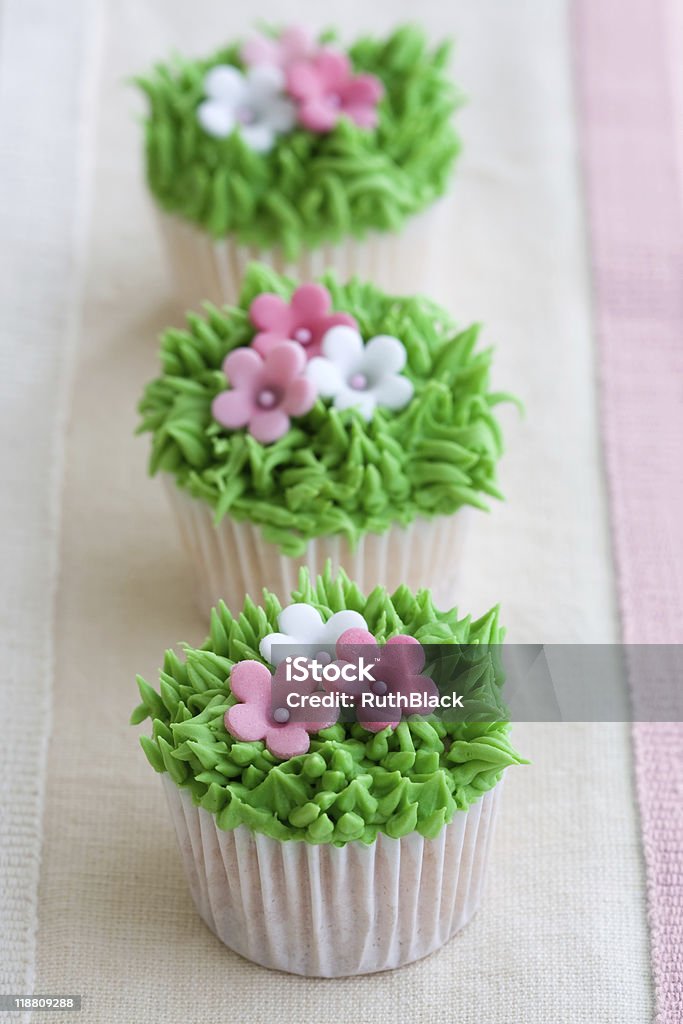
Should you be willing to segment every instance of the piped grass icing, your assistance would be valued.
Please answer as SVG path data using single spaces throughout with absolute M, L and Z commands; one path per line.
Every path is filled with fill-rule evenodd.
M 260 409 L 246 429 L 226 429 L 225 423 L 243 422 L 225 416 L 226 369 L 236 357 L 254 361 L 269 335 L 255 327 L 253 310 L 267 292 L 289 303 L 295 290 L 294 282 L 263 265 L 253 263 L 247 271 L 238 307 L 219 309 L 207 304 L 204 314 L 188 313 L 186 329 L 169 329 L 161 339 L 162 375 L 148 385 L 139 406 L 142 420 L 138 431 L 152 433 L 150 473 L 171 473 L 179 487 L 214 507 L 217 523 L 225 516 L 258 524 L 265 538 L 290 555 L 300 555 L 313 537 L 344 534 L 352 545 L 365 533 L 382 533 L 395 523 L 407 525 L 416 518 L 452 514 L 465 504 L 486 510 L 488 497 L 502 499 L 495 473 L 504 445 L 493 407 L 510 397 L 490 390 L 491 349 L 477 350 L 478 324 L 459 331 L 444 310 L 422 297 L 394 297 L 356 279 L 342 285 L 331 272 L 321 279 L 329 293 L 332 310 L 326 321 L 337 323 L 324 337 L 322 344 L 343 340 L 342 350 L 370 338 L 360 356 L 368 358 L 372 345 L 382 345 L 381 353 L 404 360 L 403 369 L 382 379 L 382 393 L 362 392 L 365 408 L 344 407 L 349 399 L 332 360 L 316 357 L 306 362 L 294 341 L 278 344 L 291 363 L 298 359 L 321 392 L 300 392 L 300 404 L 275 438 L 264 429 L 273 423 Z M 264 366 L 275 354 L 269 350 Z
M 460 144 L 450 121 L 460 97 L 446 75 L 450 46 L 447 42 L 432 49 L 420 29 L 404 25 L 385 39 L 361 38 L 345 53 L 334 51 L 336 59 L 349 64 L 346 78 L 353 83 L 345 116 L 340 116 L 332 128 L 325 130 L 326 100 L 336 98 L 344 115 L 345 94 L 333 61 L 330 69 L 315 54 L 305 55 L 309 66 L 282 70 L 277 54 L 263 72 L 267 52 L 254 69 L 248 48 L 236 43 L 203 60 L 176 59 L 135 80 L 149 101 L 145 126 L 146 171 L 149 188 L 162 208 L 199 225 L 216 239 L 230 235 L 243 244 L 282 248 L 290 258 L 301 250 L 374 231 L 399 231 L 407 218 L 421 210 L 444 193 Z M 266 110 L 259 109 L 279 75 L 290 94 L 268 94 Z M 334 43 L 327 34 L 320 45 L 324 54 Z M 320 97 L 329 79 L 337 92 Z M 243 116 L 253 94 L 256 109 Z
M 395 839 L 414 831 L 434 838 L 458 810 L 465 810 L 498 783 L 506 767 L 523 762 L 509 742 L 509 723 L 502 721 L 445 721 L 435 715 L 408 717 L 395 726 L 372 732 L 357 722 L 340 722 L 311 735 L 308 752 L 283 760 L 272 755 L 263 741 L 244 742 L 227 732 L 226 715 L 237 703 L 229 682 L 234 665 L 245 661 L 265 663 L 261 653 L 264 639 L 277 631 L 281 608 L 276 596 L 265 590 L 261 607 L 247 597 L 241 612 L 233 616 L 223 603 L 212 611 L 209 637 L 200 649 L 185 646 L 183 659 L 167 650 L 157 690 L 138 677 L 142 702 L 132 714 L 132 724 L 152 719 L 152 735 L 140 739 L 151 766 L 190 792 L 193 802 L 215 815 L 218 827 L 228 831 L 242 825 L 276 839 L 342 845 L 350 841 L 373 842 L 380 831 Z M 325 622 L 344 609 L 360 614 L 379 644 L 401 633 L 424 644 L 496 645 L 504 638 L 497 607 L 476 620 L 435 609 L 428 589 L 413 594 L 403 585 L 391 596 L 379 586 L 366 598 L 342 571 L 334 576 L 329 567 L 314 581 L 303 568 L 291 600 L 313 606 Z M 501 682 L 492 661 L 488 666 L 488 686 L 494 691 Z

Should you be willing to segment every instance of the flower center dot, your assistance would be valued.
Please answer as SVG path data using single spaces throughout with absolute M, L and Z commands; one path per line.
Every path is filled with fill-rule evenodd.
M 388 686 L 385 682 L 381 680 L 377 680 L 372 684 L 371 689 L 375 695 L 382 696 L 386 694 L 388 690 Z
M 236 116 L 237 120 L 242 124 L 247 125 L 252 124 L 255 120 L 255 113 L 251 108 L 245 107 L 237 109 Z
M 335 93 L 330 93 L 327 97 L 327 101 L 328 105 L 332 107 L 337 109 L 341 107 L 341 98 L 339 94 Z
M 294 340 L 295 340 L 303 345 L 309 344 L 312 338 L 312 332 L 308 328 L 302 327 L 297 329 L 294 333 Z
M 271 409 L 276 403 L 277 397 L 274 391 L 270 389 L 264 389 L 257 395 L 257 404 L 264 409 Z
M 329 653 L 325 650 L 321 650 L 317 652 L 315 659 L 317 663 L 324 666 L 330 663 L 332 659 Z
M 280 724 L 283 724 L 289 721 L 290 715 L 289 710 L 283 707 L 281 707 L 274 710 L 273 715 L 274 721 Z
M 367 386 L 367 378 L 364 374 L 360 373 L 355 373 L 351 378 L 349 382 L 351 387 L 355 390 L 364 390 Z

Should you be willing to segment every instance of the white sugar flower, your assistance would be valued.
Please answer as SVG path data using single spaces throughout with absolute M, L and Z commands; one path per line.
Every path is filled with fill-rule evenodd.
M 197 118 L 207 133 L 219 138 L 226 137 L 238 128 L 245 143 L 254 151 L 267 153 L 272 147 L 277 135 L 292 130 L 296 121 L 296 110 L 294 105 L 284 94 L 284 74 L 278 67 L 261 65 L 249 68 L 245 73 L 230 65 L 219 65 L 210 70 L 204 79 L 204 91 L 207 98 L 197 108 Z
M 396 337 L 385 335 L 374 336 L 364 347 L 360 334 L 352 327 L 341 325 L 332 328 L 325 334 L 321 346 L 322 356 L 314 358 L 307 364 L 306 372 L 321 396 L 332 398 L 334 407 L 341 410 L 355 406 L 365 419 L 371 419 L 376 406 L 384 406 L 390 409 L 401 409 L 411 400 L 414 390 L 412 382 L 400 372 L 406 364 L 406 349 Z
M 329 662 L 335 655 L 335 645 L 340 636 L 348 629 L 355 628 L 367 630 L 367 624 L 361 614 L 352 610 L 345 610 L 335 613 L 327 622 L 323 621 L 318 611 L 313 607 L 304 603 L 295 603 L 283 609 L 278 618 L 278 624 L 281 632 L 269 634 L 260 643 L 260 652 L 263 658 L 272 665 L 277 666 L 288 656 L 294 656 L 299 653 L 305 655 L 321 664 Z

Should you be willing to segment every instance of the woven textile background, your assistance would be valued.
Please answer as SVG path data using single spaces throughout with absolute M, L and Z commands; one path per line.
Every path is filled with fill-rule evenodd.
M 468 929 L 435 956 L 391 975 L 323 982 L 270 974 L 233 956 L 208 933 L 193 911 L 159 784 L 125 721 L 135 698 L 133 674 L 153 675 L 166 645 L 201 639 L 204 627 L 192 611 L 182 560 L 160 486 L 145 479 L 146 442 L 133 437 L 136 397 L 156 366 L 155 336 L 172 316 L 162 256 L 142 180 L 138 99 L 125 79 L 175 48 L 197 54 L 246 29 L 252 16 L 327 20 L 318 3 L 264 0 L 256 13 L 214 0 L 189 5 L 181 0 L 102 1 L 84 54 L 76 41 L 55 74 L 78 73 L 81 91 L 73 100 L 92 104 L 96 130 L 87 239 L 62 288 L 82 289 L 77 360 L 66 432 L 47 404 L 38 438 L 53 437 L 66 444 L 53 675 L 48 670 L 49 638 L 27 628 L 38 613 L 27 593 L 16 628 L 30 643 L 13 685 L 26 681 L 24 717 L 18 717 L 10 768 L 21 778 L 23 737 L 38 743 L 49 727 L 43 710 L 52 694 L 52 732 L 46 768 L 35 773 L 45 784 L 37 943 L 9 949 L 8 977 L 42 992 L 82 992 L 81 1022 L 240 1020 L 389 1022 L 407 1006 L 419 1022 L 611 1022 L 642 1024 L 652 1011 L 644 878 L 627 725 L 519 726 L 516 739 L 532 766 L 509 773 L 484 907 Z M 500 600 L 511 640 L 607 642 L 619 636 L 601 448 L 587 246 L 572 79 L 569 10 L 565 0 L 479 0 L 454 6 L 427 0 L 418 13 L 432 35 L 456 34 L 455 75 L 469 97 L 459 123 L 467 146 L 435 242 L 433 297 L 446 303 L 462 322 L 483 320 L 486 338 L 497 346 L 495 383 L 522 396 L 527 416 L 505 410 L 508 452 L 500 473 L 508 501 L 475 524 L 462 587 L 452 598 L 475 613 Z M 329 14 L 346 36 L 416 17 L 408 0 L 382 0 L 371 6 L 355 0 Z M 8 808 L 32 826 L 22 842 L 37 869 L 41 840 L 39 800 L 12 786 L 5 795 Z M 10 869 L 4 884 L 23 897 L 35 920 L 37 877 L 13 862 L 3 833 L 0 850 Z M 66 374 L 67 329 L 52 316 L 54 375 Z M 19 480 L 27 454 L 7 448 L 3 458 Z M 75 200 L 77 159 L 69 180 L 54 204 Z M 49 45 L 51 27 L 35 28 L 37 56 Z M 16 99 L 38 87 L 26 69 Z M 44 533 L 46 557 L 58 557 L 54 539 Z M 28 273 L 20 286 L 27 305 L 33 283 Z M 83 63 L 87 54 L 96 65 L 96 86 Z M 20 548 L 8 563 L 21 571 Z M 81 141 L 65 140 L 78 158 Z
M 0 633 L 3 661 L 0 695 L 3 710 L 2 771 L 0 775 L 0 993 L 30 993 L 35 978 L 35 941 L 38 918 L 37 900 L 54 649 L 53 612 L 58 565 L 61 486 L 64 464 L 66 401 L 75 338 L 82 307 L 78 255 L 83 249 L 90 123 L 86 84 L 91 68 L 86 52 L 94 28 L 82 2 L 58 8 L 42 0 L 4 0 L 0 5 L 0 430 Z
M 598 7 L 583 0 L 576 5 L 577 62 L 591 238 L 602 387 L 603 422 L 624 641 L 632 644 L 683 643 L 683 210 L 683 92 L 682 85 L 683 7 L 679 0 L 604 0 Z M 634 729 L 636 774 L 645 853 L 657 1024 L 683 1021 L 683 722 L 636 722 Z M 655 718 L 648 657 L 631 658 L 634 718 Z M 681 679 L 671 677 L 670 686 L 680 687 Z

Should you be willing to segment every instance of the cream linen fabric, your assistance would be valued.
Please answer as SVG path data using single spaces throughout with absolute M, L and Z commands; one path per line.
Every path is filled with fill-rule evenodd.
M 81 2 L 61 9 L 47 0 L 1 0 L 0 5 L 0 440 L 0 635 L 3 663 L 0 687 L 2 714 L 2 770 L 0 774 L 0 993 L 19 994 L 33 990 L 44 783 L 51 698 L 53 610 L 57 570 L 60 486 L 63 467 L 65 400 L 75 326 L 80 316 L 79 275 L 73 273 L 83 221 L 79 189 L 85 185 L 88 145 L 84 82 L 90 70 L 85 51 L 92 24 Z
M 257 10 L 214 0 L 122 0 L 105 8 L 93 205 L 78 364 L 68 433 L 60 585 L 57 606 L 53 730 L 48 762 L 35 990 L 83 993 L 82 1021 L 116 1024 L 164 1021 L 388 1022 L 403 1019 L 466 1024 L 644 1022 L 651 1012 L 644 893 L 626 726 L 566 725 L 518 727 L 517 743 L 534 764 L 508 773 L 484 906 L 468 930 L 431 958 L 396 973 L 341 981 L 313 981 L 265 972 L 230 953 L 205 929 L 192 907 L 161 789 L 125 722 L 135 699 L 134 672 L 153 677 L 164 647 L 176 640 L 199 641 L 205 626 L 194 614 L 183 562 L 160 485 L 145 482 L 146 442 L 133 439 L 134 408 L 142 383 L 156 371 L 155 335 L 171 317 L 160 250 L 141 179 L 138 104 L 123 79 L 173 48 L 197 54 L 246 28 L 250 16 L 339 20 L 346 35 L 416 15 L 408 0 L 350 1 L 339 9 L 263 0 Z M 431 32 L 458 35 L 457 74 L 471 100 L 460 121 L 467 145 L 451 203 L 443 208 L 432 292 L 463 319 L 485 319 L 487 339 L 498 343 L 496 382 L 525 398 L 527 418 L 505 412 L 509 451 L 501 475 L 509 503 L 474 523 L 463 585 L 453 599 L 477 612 L 501 600 L 512 640 L 610 641 L 617 633 L 597 424 L 593 350 L 570 76 L 567 7 L 561 0 L 488 0 L 452 5 L 426 0 L 418 12 Z M 41 705 L 19 723 L 24 735 L 41 736 Z M 17 682 L 32 684 L 44 666 L 36 660 Z M 30 895 L 32 878 L 12 878 Z

